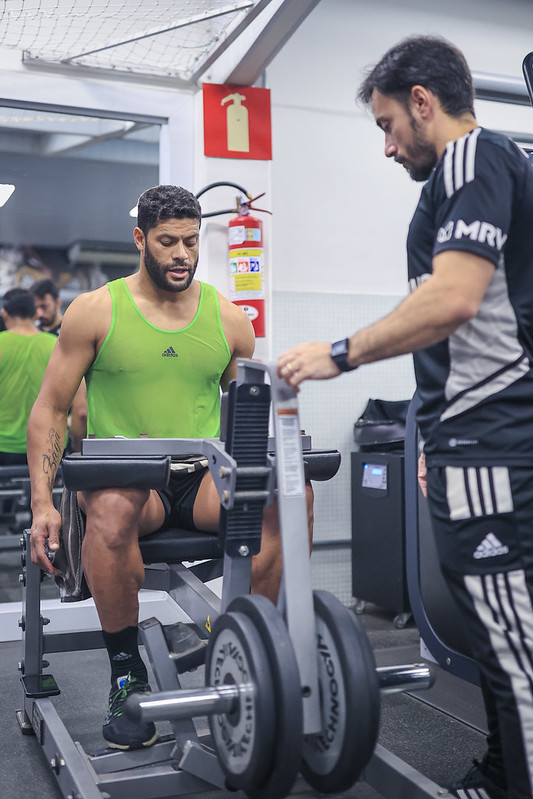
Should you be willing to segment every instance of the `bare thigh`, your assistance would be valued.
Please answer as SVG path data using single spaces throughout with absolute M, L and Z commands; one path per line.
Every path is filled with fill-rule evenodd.
M 220 507 L 220 500 L 211 474 L 207 471 L 199 487 L 193 508 L 193 518 L 195 526 L 199 530 L 207 532 L 217 532 L 219 527 Z
M 125 518 L 133 518 L 138 526 L 138 533 L 140 537 L 154 532 L 162 526 L 165 516 L 163 504 L 156 490 L 147 491 L 142 489 L 115 489 L 111 488 L 87 492 L 78 492 L 78 502 L 80 507 L 89 518 L 96 518 L 111 525 L 115 519 L 119 524 Z

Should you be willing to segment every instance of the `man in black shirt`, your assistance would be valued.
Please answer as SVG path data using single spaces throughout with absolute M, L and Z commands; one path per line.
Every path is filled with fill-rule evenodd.
M 480 668 L 489 729 L 487 754 L 452 791 L 457 796 L 520 799 L 533 796 L 533 224 L 533 169 L 524 153 L 507 138 L 479 127 L 474 115 L 472 78 L 463 54 L 443 39 L 416 35 L 392 47 L 366 76 L 358 98 L 370 106 L 376 122 L 385 135 L 385 155 L 402 165 L 415 181 L 426 181 L 410 227 L 407 241 L 410 294 L 389 316 L 335 344 L 313 342 L 299 345 L 279 356 L 278 373 L 295 388 L 308 379 L 328 379 L 367 363 L 412 352 L 421 404 L 418 421 L 425 444 L 428 499 L 442 570 L 470 629 L 472 650 Z
M 34 283 L 30 289 L 35 298 L 38 323 L 37 323 L 40 330 L 51 333 L 57 336 L 59 333 L 63 316 L 61 310 L 61 300 L 58 289 L 52 280 L 45 278 Z

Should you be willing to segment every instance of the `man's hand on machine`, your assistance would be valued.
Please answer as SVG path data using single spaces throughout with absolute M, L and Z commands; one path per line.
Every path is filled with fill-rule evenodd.
M 281 354 L 278 359 L 277 370 L 278 376 L 284 379 L 291 387 L 296 388 L 305 380 L 317 380 L 330 379 L 342 373 L 337 367 L 331 357 L 331 344 L 322 342 L 307 342 L 299 345 Z
M 61 517 L 58 511 L 52 505 L 51 509 L 41 514 L 33 514 L 33 519 L 31 531 L 31 552 L 32 562 L 51 575 L 56 576 L 61 573 L 52 565 L 48 552 L 53 553 L 57 552 L 59 548 L 59 532 L 61 524 Z
M 427 497 L 427 470 L 425 458 L 425 454 L 421 453 L 419 457 L 418 464 L 418 468 L 417 477 L 420 488 L 424 497 Z

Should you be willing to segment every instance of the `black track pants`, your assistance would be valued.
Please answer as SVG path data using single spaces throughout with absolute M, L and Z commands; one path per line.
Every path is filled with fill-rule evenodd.
M 533 469 L 498 466 L 484 467 L 433 467 L 428 470 L 428 498 L 437 547 L 444 576 L 470 629 L 472 654 L 483 675 L 483 688 L 489 728 L 488 744 L 492 767 L 505 771 L 509 799 L 524 799 L 533 797 Z

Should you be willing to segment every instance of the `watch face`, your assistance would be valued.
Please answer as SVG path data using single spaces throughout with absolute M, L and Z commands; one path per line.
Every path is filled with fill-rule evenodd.
M 342 371 L 352 371 L 355 367 L 350 366 L 347 360 L 348 350 L 348 339 L 344 339 L 333 343 L 330 352 L 330 356 L 338 368 Z
M 344 357 L 345 359 L 347 355 L 347 339 L 334 342 L 331 348 L 331 355 L 334 359 L 338 357 L 340 358 Z

